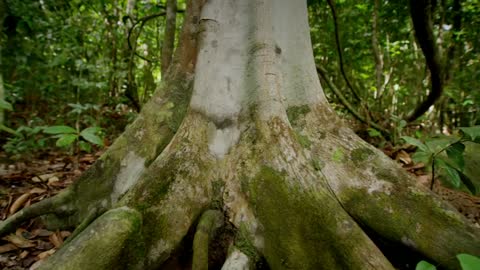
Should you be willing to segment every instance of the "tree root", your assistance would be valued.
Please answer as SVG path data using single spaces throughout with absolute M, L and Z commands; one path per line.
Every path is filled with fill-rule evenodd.
M 130 260 L 133 252 L 128 247 L 125 251 L 125 243 L 141 230 L 142 222 L 142 217 L 138 211 L 125 207 L 108 211 L 93 222 L 87 229 L 82 232 L 74 239 L 57 252 L 40 266 L 39 270 L 61 269 L 64 270 L 80 270 L 121 269 L 128 268 L 125 266 L 137 263 Z
M 96 208 L 77 226 L 73 232 L 69 237 L 64 243 L 64 245 L 68 244 L 70 242 L 74 239 L 92 223 L 95 219 L 103 214 L 107 210 Z
M 69 189 L 53 197 L 43 200 L 37 203 L 23 209 L 19 211 L 2 222 L 0 222 L 0 236 L 9 233 L 13 231 L 24 222 L 37 217 L 48 214 L 57 214 L 59 215 L 71 213 L 73 211 L 68 203 L 72 198 L 73 193 Z
M 192 270 L 208 270 L 208 260 L 209 258 L 208 253 L 210 240 L 213 239 L 216 230 L 220 228 L 223 224 L 223 215 L 220 211 L 216 210 L 207 210 L 201 217 L 199 222 L 197 226 L 196 232 L 194 237 L 193 248 L 193 257 Z
M 249 270 L 251 265 L 250 258 L 238 249 L 234 247 L 233 247 L 224 264 L 222 267 L 222 270 Z

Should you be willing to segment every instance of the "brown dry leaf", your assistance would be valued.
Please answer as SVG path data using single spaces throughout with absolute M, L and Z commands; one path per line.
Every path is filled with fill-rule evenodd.
M 14 250 L 18 249 L 18 247 L 13 244 L 10 243 L 0 246 L 0 254 L 8 252 Z
M 40 260 L 36 262 L 30 266 L 29 270 L 34 270 L 38 269 L 41 265 L 42 263 L 43 265 L 43 260 Z
M 54 246 L 52 243 L 40 240 L 37 240 L 36 243 L 37 243 L 36 248 L 38 250 L 49 250 L 55 247 Z
M 40 188 L 36 187 L 35 187 L 28 192 L 31 194 L 41 194 L 47 192 L 47 190 L 45 189 Z
M 63 239 L 64 239 L 70 236 L 72 233 L 68 231 L 62 231 L 61 230 L 60 235 L 62 238 Z
M 20 235 L 11 234 L 1 238 L 11 243 L 20 248 L 25 248 L 34 247 L 35 245 L 33 242 L 27 239 Z
M 15 201 L 10 208 L 9 213 L 9 215 L 11 215 L 17 212 L 21 207 L 28 199 L 30 195 L 30 193 L 25 193 L 15 200 Z
M 63 244 L 63 240 L 61 235 L 60 232 L 57 232 L 49 236 L 49 239 L 52 244 L 58 249 Z
M 60 179 L 57 177 L 55 176 L 50 178 L 49 177 L 47 185 L 51 185 L 59 181 Z
M 411 164 L 412 162 L 412 160 L 409 154 L 403 150 L 401 150 L 397 153 L 396 160 L 400 160 L 402 163 L 407 164 Z
M 45 174 L 33 177 L 31 180 L 34 182 L 38 183 L 39 182 L 44 182 L 50 179 L 51 178 L 56 176 L 56 173 L 48 173 L 50 174 Z
M 24 250 L 24 251 L 20 253 L 19 257 L 22 259 L 26 258 L 28 256 L 29 252 L 26 250 Z
M 36 256 L 41 260 L 43 260 L 50 256 L 56 252 L 56 249 L 53 248 L 53 249 L 48 250 L 41 253 Z
M 40 237 L 45 237 L 49 236 L 53 234 L 53 232 L 43 229 L 37 229 L 33 230 L 31 234 L 32 234 L 33 237 L 39 236 Z

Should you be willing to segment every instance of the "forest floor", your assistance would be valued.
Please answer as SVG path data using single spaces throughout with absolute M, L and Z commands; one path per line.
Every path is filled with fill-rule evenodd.
M 0 221 L 4 219 L 25 207 L 49 197 L 53 196 L 74 182 L 82 172 L 89 168 L 102 153 L 102 151 L 92 154 L 81 154 L 73 156 L 60 152 L 49 152 L 21 161 L 12 162 L 8 160 L 7 156 L 4 152 L 0 152 Z M 56 251 L 62 245 L 64 240 L 70 235 L 72 231 L 50 231 L 44 228 L 37 219 L 24 224 L 13 233 L 0 239 L 0 269 L 9 270 L 36 269 L 41 262 Z M 385 154 L 398 161 L 408 171 L 415 175 L 420 182 L 428 186 L 431 180 L 431 176 L 425 173 L 423 164 L 414 164 L 411 159 L 412 147 L 395 148 L 383 148 Z M 447 189 L 448 197 L 441 196 L 452 203 L 451 196 L 455 197 L 454 206 L 466 215 L 465 210 L 458 206 L 476 203 L 480 206 L 480 198 L 456 191 Z M 478 219 L 473 221 L 479 226 Z

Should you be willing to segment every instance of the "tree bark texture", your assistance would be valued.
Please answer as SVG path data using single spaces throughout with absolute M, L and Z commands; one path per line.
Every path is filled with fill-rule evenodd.
M 456 268 L 455 254 L 461 253 L 480 254 L 480 232 L 451 207 L 428 190 L 416 185 L 413 179 L 393 161 L 355 135 L 334 113 L 325 99 L 316 73 L 308 27 L 306 1 L 276 0 L 218 0 L 202 1 L 190 0 L 188 4 L 185 24 L 180 39 L 180 44 L 168 77 L 151 101 L 145 105 L 139 117 L 92 168 L 62 196 L 62 204 L 54 199 L 45 219 L 52 226 L 81 225 L 78 233 L 59 251 L 45 262 L 40 269 L 89 269 L 159 269 L 187 242 L 192 231 L 196 235 L 189 243 L 193 248 L 194 269 L 205 269 L 206 246 L 220 223 L 235 228 L 223 269 L 252 269 L 262 257 L 271 269 L 395 269 L 366 231 L 373 231 L 384 240 L 406 246 L 447 268 Z M 21 221 L 23 209 L 0 225 L 0 234 L 12 230 L 12 223 Z M 97 255 L 100 249 L 108 251 L 102 256 Z

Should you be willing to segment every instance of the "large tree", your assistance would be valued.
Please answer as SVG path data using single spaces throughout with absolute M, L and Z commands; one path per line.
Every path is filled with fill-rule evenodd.
M 41 215 L 49 227 L 77 226 L 70 241 L 42 265 L 40 269 L 159 269 L 181 246 L 193 245 L 193 269 L 205 269 L 208 264 L 209 239 L 222 227 L 234 228 L 233 244 L 224 265 L 226 269 L 247 269 L 259 258 L 263 258 L 271 269 L 394 269 L 376 243 L 398 243 L 447 268 L 457 268 L 455 254 L 462 253 L 480 255 L 480 230 L 428 190 L 421 187 L 393 161 L 355 135 L 335 114 L 328 105 L 317 77 L 309 33 L 306 0 L 190 0 L 187 4 L 186 16 L 177 51 L 164 82 L 136 119 L 99 160 L 75 184 L 59 195 L 22 210 L 0 224 L 0 233 L 11 231 L 23 221 Z

